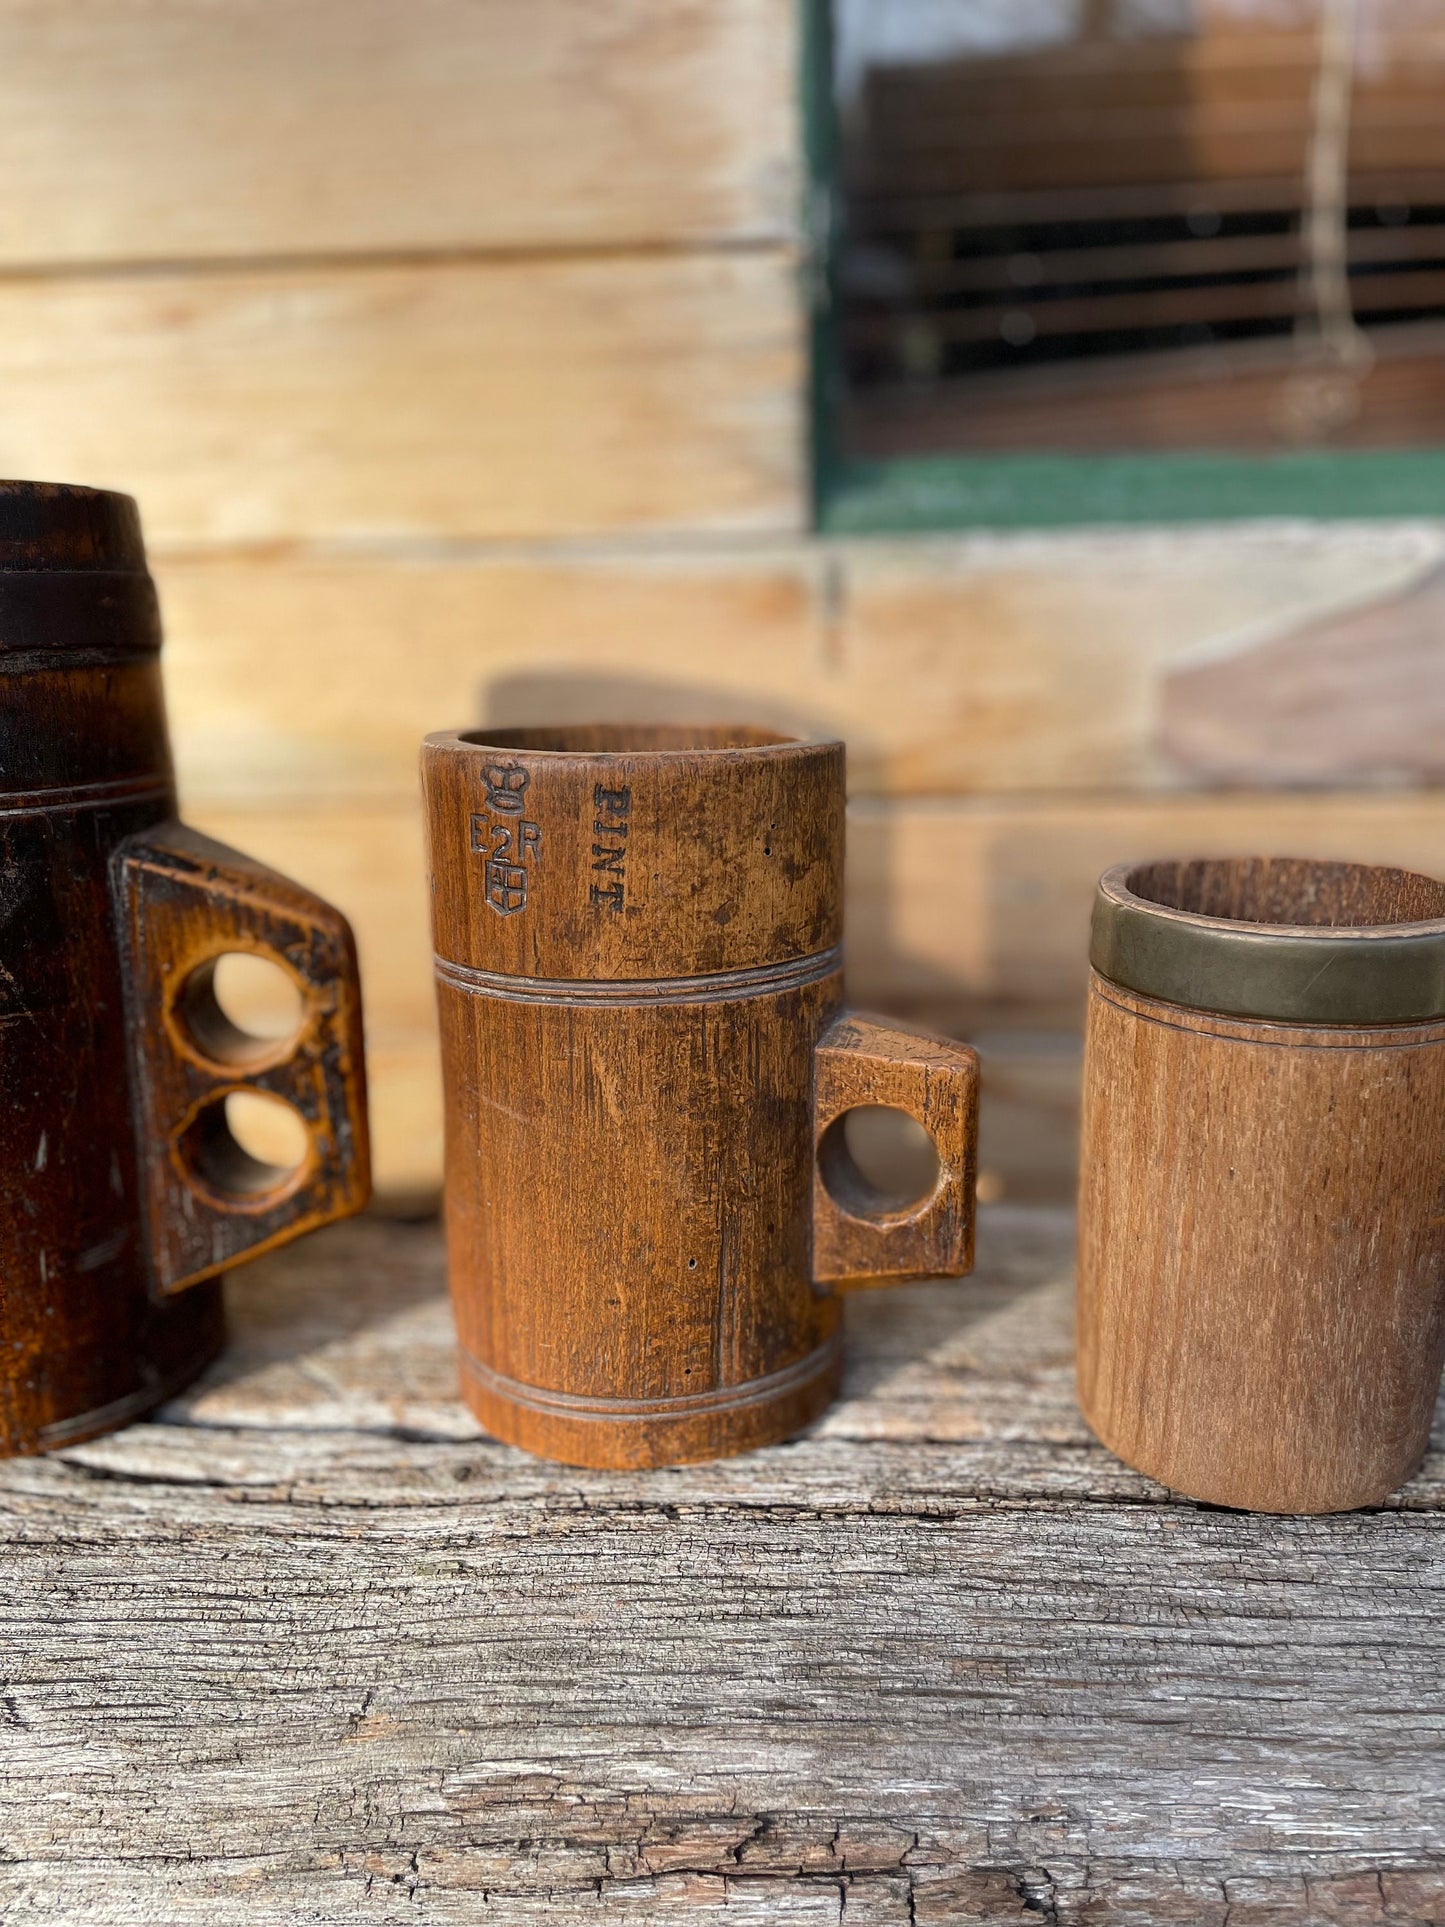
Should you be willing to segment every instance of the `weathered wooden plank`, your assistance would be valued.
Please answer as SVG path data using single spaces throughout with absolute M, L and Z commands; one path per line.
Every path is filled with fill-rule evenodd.
M 0 227 L 0 261 L 14 265 L 388 250 L 565 247 L 786 237 L 796 225 L 798 184 L 793 17 L 781 0 L 679 0 L 663 9 L 633 0 L 599 9 L 583 1 L 425 0 L 401 8 L 385 0 L 214 0 L 126 0 L 112 6 L 8 0 L 0 8 L 0 167 L 9 188 Z
M 1070 1398 L 1066 1215 L 985 1211 L 976 1283 L 917 1287 L 851 1303 L 848 1394 L 812 1437 L 746 1459 L 639 1476 L 548 1467 L 477 1437 L 448 1394 L 450 1354 L 435 1227 L 345 1226 L 230 1280 L 234 1349 L 205 1386 L 149 1424 L 51 1459 L 0 1466 L 7 1565 L 0 1902 L 18 1919 L 280 1923 L 351 1915 L 459 1923 L 486 1909 L 520 1920 L 968 1921 L 1271 1923 L 1430 1921 L 1445 1895 L 1439 1534 L 1445 1462 L 1438 1448 L 1393 1509 L 1333 1519 L 1256 1519 L 1175 1503 L 1086 1440 Z
M 1162 745 L 1173 764 L 1196 780 L 1253 784 L 1337 783 L 1363 773 L 1437 782 L 1445 772 L 1445 568 L 1437 566 L 1399 595 L 1373 599 L 1299 625 L 1213 659 L 1181 664 L 1163 679 Z
M 1071 1186 L 1075 1069 L 1067 1053 L 1040 1041 L 989 1044 L 987 1035 L 1022 1025 L 1070 1032 L 1081 1021 L 1091 889 L 1105 866 L 1130 857 L 1262 851 L 1390 862 L 1438 874 L 1445 841 L 1445 793 L 1183 794 L 939 802 L 859 800 L 849 809 L 848 968 L 853 997 L 887 1011 L 917 1014 L 956 1034 L 984 1033 L 983 1168 L 1013 1196 L 1057 1195 Z M 303 809 L 187 803 L 191 821 L 315 888 L 348 912 L 359 934 L 378 1179 L 385 1190 L 427 1189 L 439 1180 L 440 1115 L 424 858 L 418 803 L 370 801 Z M 995 1089 L 1003 1107 L 992 1119 Z
M 105 277 L 19 278 L 0 283 L 0 375 L 9 398 L 0 432 L 0 460 L 7 472 L 85 480 L 136 494 L 151 542 L 410 537 L 514 537 L 618 531 L 794 529 L 802 520 L 802 321 L 794 266 L 784 250 L 745 253 L 661 253 L 503 262 L 290 267 Z
M 1437 715 L 1445 673 L 1425 642 L 1428 595 L 1411 587 L 1445 555 L 1439 531 L 1411 528 L 1205 530 L 1187 533 L 806 544 L 661 554 L 602 550 L 454 557 L 161 555 L 156 559 L 168 630 L 167 683 L 182 780 L 191 796 L 217 801 L 415 794 L 417 743 L 428 729 L 471 721 L 739 719 L 846 736 L 854 794 L 1149 788 L 1229 774 L 1238 782 L 1392 780 L 1437 773 L 1440 733 L 1419 720 Z M 1414 612 L 1411 640 L 1382 652 L 1377 632 Z M 1342 612 L 1374 611 L 1374 630 L 1354 632 Z

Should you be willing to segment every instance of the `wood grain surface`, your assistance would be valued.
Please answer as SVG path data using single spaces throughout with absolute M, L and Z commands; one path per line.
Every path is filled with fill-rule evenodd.
M 802 319 L 794 264 L 786 251 L 660 252 L 506 260 L 231 267 L 214 271 L 9 278 L 0 284 L 0 373 L 10 397 L 0 435 L 0 463 L 8 474 L 75 477 L 137 496 L 153 543 L 550 537 L 616 531 L 796 530 L 802 523 Z
M 0 261 L 12 265 L 205 259 L 371 251 L 629 246 L 784 238 L 796 224 L 795 27 L 786 0 L 683 0 L 663 8 L 632 0 L 599 9 L 582 0 L 415 0 L 403 7 L 386 0 L 124 0 L 108 6 L 8 0 L 0 8 L 0 168 L 11 190 L 0 226 Z
M 958 1277 L 973 1270 L 978 1118 L 978 1058 L 969 1047 L 940 1036 L 887 1024 L 867 1016 L 845 1011 L 819 1039 L 813 1082 L 814 1155 L 812 1268 L 815 1281 L 847 1290 L 872 1288 L 922 1276 Z M 881 1110 L 912 1119 L 926 1137 L 935 1161 L 924 1184 L 899 1186 L 883 1183 L 856 1162 L 848 1122 Z
M 1316 1026 L 1217 1016 L 1134 993 L 1091 972 L 1080 1158 L 1079 1379 L 1082 1404 L 1099 1436 L 1132 1463 L 1208 1502 L 1278 1512 L 1323 1512 L 1379 1502 L 1412 1473 L 1425 1446 L 1445 1355 L 1445 1023 Z
M 14 1920 L 295 1927 L 296 1920 L 817 1923 L 1109 1922 L 1124 1927 L 1382 1927 L 1445 1915 L 1445 1633 L 1441 1610 L 1445 1435 L 1391 1505 L 1340 1519 L 1254 1519 L 1176 1501 L 1091 1442 L 1072 1397 L 1068 1216 L 983 1211 L 976 1278 L 849 1301 L 845 1397 L 806 1439 L 744 1459 L 644 1475 L 560 1471 L 483 1439 L 457 1399 L 440 1240 L 435 1228 L 360 1220 L 228 1279 L 233 1338 L 226 1360 L 159 1420 L 53 1458 L 0 1467 L 6 1557 L 0 1904 Z
M 148 1236 L 151 1291 L 168 1297 L 248 1257 L 360 1210 L 370 1197 L 369 1137 L 362 1015 L 354 938 L 343 915 L 290 880 L 172 820 L 131 836 L 112 857 L 114 915 L 121 930 L 130 1100 L 140 1145 L 137 1176 Z M 268 964 L 297 1003 L 296 1022 L 280 1037 L 257 1036 L 236 1025 L 216 996 L 219 960 L 236 953 Z M 227 1107 L 244 1092 L 261 1111 L 278 1113 L 300 1142 L 290 1156 L 258 1159 L 236 1140 Z

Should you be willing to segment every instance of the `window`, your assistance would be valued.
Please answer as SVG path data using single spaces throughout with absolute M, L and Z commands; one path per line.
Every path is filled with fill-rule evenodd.
M 1072 519 L 1077 515 L 1267 512 L 1311 507 L 1346 513 L 1440 510 L 1445 462 L 1445 0 L 835 0 L 831 21 L 829 140 L 819 146 L 832 184 L 829 306 L 819 333 L 825 514 L 854 498 L 926 508 L 952 476 L 965 519 Z M 1041 513 L 1007 513 L 1014 485 L 1045 495 Z

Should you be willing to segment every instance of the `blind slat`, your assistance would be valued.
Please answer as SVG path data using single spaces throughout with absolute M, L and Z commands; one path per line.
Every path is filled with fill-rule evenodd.
M 1104 294 L 1039 302 L 1020 301 L 960 310 L 935 310 L 924 316 L 863 315 L 850 318 L 845 327 L 848 343 L 871 344 L 886 342 L 904 327 L 930 329 L 945 341 L 978 342 L 1007 338 L 1006 323 L 1011 316 L 1027 318 L 1032 336 L 1119 333 L 1169 327 L 1290 317 L 1311 311 L 1308 292 L 1297 279 L 1272 282 Z M 1445 267 L 1404 273 L 1351 282 L 1351 296 L 1357 312 L 1434 308 L 1445 302 Z
M 1028 226 L 1049 223 L 1146 219 L 1183 216 L 1203 209 L 1221 215 L 1297 212 L 1302 198 L 1302 169 L 1227 180 L 1179 179 L 1099 187 L 1065 182 L 1049 188 L 1010 192 L 981 192 L 959 180 L 935 193 L 881 196 L 849 190 L 848 229 L 858 237 L 908 236 L 917 232 Z M 1350 172 L 1352 205 L 1445 206 L 1445 169 L 1354 168 Z
M 1193 277 L 1228 273 L 1298 270 L 1304 259 L 1302 238 L 1297 228 L 1291 232 L 1190 238 L 1129 245 L 1053 246 L 1037 243 L 1008 252 L 958 260 L 917 259 L 909 263 L 908 274 L 913 290 L 921 297 L 978 291 L 1012 291 L 1024 297 L 1036 289 L 1070 283 Z M 1445 257 L 1445 224 L 1425 224 L 1352 231 L 1347 238 L 1347 258 L 1352 266 L 1388 267 Z

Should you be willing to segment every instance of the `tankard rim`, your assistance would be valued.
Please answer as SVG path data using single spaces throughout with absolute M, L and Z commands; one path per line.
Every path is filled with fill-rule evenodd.
M 839 738 L 790 734 L 743 722 L 703 723 L 688 720 L 663 722 L 583 722 L 499 727 L 471 726 L 430 732 L 423 740 L 427 750 L 497 751 L 566 763 L 618 760 L 655 760 L 725 757 L 777 757 L 836 752 L 845 746 Z M 615 739 L 601 742 L 584 740 L 590 738 Z M 559 740 L 571 736 L 578 740 L 570 743 Z
M 0 478 L 0 573 L 63 573 L 89 571 L 145 575 L 147 568 L 138 507 L 133 497 L 125 493 L 87 485 Z
M 1147 873 L 1161 869 L 1275 867 L 1298 869 L 1302 888 L 1329 873 L 1378 891 L 1445 898 L 1445 883 L 1421 873 L 1390 866 L 1330 862 L 1314 858 L 1217 856 L 1182 859 L 1177 864 L 1119 863 L 1106 870 L 1096 887 L 1089 958 L 1099 975 L 1137 993 L 1210 1013 L 1316 1025 L 1377 1025 L 1432 1021 L 1445 1017 L 1445 915 L 1352 923 L 1292 922 L 1223 916 L 1160 901 L 1144 893 Z

